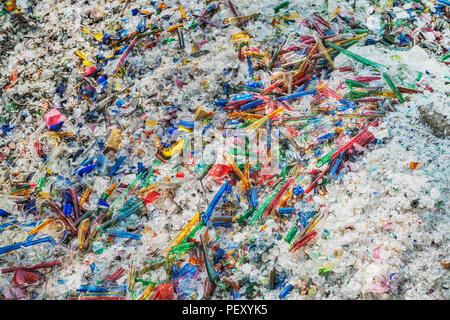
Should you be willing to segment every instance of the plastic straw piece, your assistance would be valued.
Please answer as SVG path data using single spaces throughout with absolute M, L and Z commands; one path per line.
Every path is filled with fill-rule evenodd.
M 167 249 L 163 252 L 163 256 L 166 256 L 169 251 L 172 247 L 177 245 L 181 243 L 188 233 L 192 230 L 199 220 L 200 218 L 200 212 L 198 212 L 187 224 L 178 234 L 172 241 L 169 245 Z
M 392 90 L 399 101 L 401 103 L 403 103 L 405 100 L 399 91 L 390 78 L 386 72 L 383 72 L 382 75 L 385 80 L 391 89 Z
M 361 63 L 365 65 L 371 66 L 377 68 L 377 69 L 381 68 L 385 68 L 387 67 L 383 65 L 372 61 L 358 55 L 339 46 L 325 40 L 325 44 L 330 47 Z

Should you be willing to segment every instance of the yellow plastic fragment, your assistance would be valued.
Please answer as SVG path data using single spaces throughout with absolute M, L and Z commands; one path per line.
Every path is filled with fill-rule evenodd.
M 103 33 L 101 33 L 97 34 L 93 35 L 93 36 L 97 41 L 101 42 L 103 37 Z
M 90 220 L 89 218 L 85 218 L 80 224 L 78 230 L 78 245 L 79 249 L 83 248 L 84 244 L 86 240 L 86 232 L 87 232 Z
M 39 197 L 42 198 L 51 198 L 52 196 L 51 194 L 43 192 L 39 192 Z
M 157 187 L 158 185 L 158 183 L 154 184 L 148 187 L 138 191 L 137 190 L 136 194 L 140 195 L 139 194 L 147 192 Z
M 140 300 L 146 300 L 149 296 L 154 290 L 154 284 L 149 284 L 149 286 L 147 286 L 147 287 L 144 291 L 142 295 L 139 299 Z
M 335 11 L 330 15 L 329 20 L 330 21 L 334 19 L 340 12 L 339 7 L 337 7 Z
M 162 150 L 162 155 L 163 153 L 164 157 L 169 158 L 175 155 L 181 151 L 183 147 L 184 141 L 182 138 L 181 140 L 179 140 L 170 147 L 171 148 L 166 148 Z
M 305 59 L 295 73 L 295 75 L 299 74 L 308 60 L 309 60 L 312 54 L 316 49 L 319 44 L 317 41 Z
M 184 10 L 182 6 L 179 6 L 178 9 L 180 12 L 181 16 L 183 20 L 186 19 L 186 15 Z
M 30 235 L 32 235 L 43 229 L 53 222 L 53 218 L 50 218 L 34 228 L 27 233 Z
M 316 43 L 318 43 L 320 49 L 332 69 L 335 70 L 334 64 L 332 59 L 328 53 L 327 50 L 318 36 L 313 37 L 315 38 Z
M 245 175 L 242 172 L 230 156 L 224 154 L 223 156 L 224 158 L 229 164 L 238 177 L 240 178 L 244 185 L 244 189 L 248 189 L 250 185 L 249 181 Z
M 128 281 L 128 290 L 132 290 L 135 282 L 135 267 L 134 260 L 132 260 L 129 274 Z
M 242 40 L 244 41 L 249 39 L 250 37 L 249 33 L 246 29 L 245 31 L 238 33 L 232 35 L 232 40 Z
M 80 51 L 75 51 L 75 54 L 80 58 L 83 60 L 87 60 L 87 58 L 84 52 Z
M 156 126 L 157 122 L 156 120 L 152 121 L 148 120 L 144 123 L 150 128 L 152 128 Z
M 248 113 L 244 112 L 234 112 L 230 114 L 230 118 L 240 118 L 246 120 L 255 120 L 260 119 L 264 117 L 264 115 Z
M 255 57 L 258 58 L 263 58 L 267 56 L 265 54 L 252 51 L 246 51 L 245 53 L 244 51 L 244 56 L 250 55 Z
M 177 24 L 179 25 L 172 26 L 167 29 L 167 31 L 171 32 L 181 27 L 183 27 L 183 24 Z
M 275 110 L 271 113 L 272 114 L 267 115 L 259 120 L 246 127 L 245 130 L 248 133 L 259 128 L 267 123 L 268 120 L 273 118 L 282 113 L 285 109 L 286 108 L 279 108 Z
M 122 148 L 122 141 L 123 137 L 122 134 L 122 130 L 118 128 L 117 128 L 112 129 L 112 130 L 105 148 L 104 153 L 108 152 L 112 150 L 116 151 Z
M 298 12 L 295 12 L 291 13 L 285 13 L 275 16 L 274 15 L 274 19 L 284 19 L 286 20 L 291 19 L 295 19 L 300 18 L 300 14 Z
M 190 133 L 192 133 L 192 129 L 183 127 L 184 126 L 180 126 L 179 125 L 178 130 L 184 131 Z

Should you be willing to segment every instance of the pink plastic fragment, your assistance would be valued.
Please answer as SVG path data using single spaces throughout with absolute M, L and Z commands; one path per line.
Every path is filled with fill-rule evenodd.
M 375 259 L 379 259 L 381 258 L 380 253 L 380 248 L 378 247 L 374 249 L 373 252 L 373 256 Z
M 97 73 L 97 68 L 94 66 L 90 66 L 89 68 L 88 66 L 82 74 L 84 76 L 88 76 L 94 74 L 96 71 Z
M 385 276 L 381 276 L 379 280 L 372 283 L 368 290 L 373 293 L 379 294 L 383 293 L 387 293 L 391 291 L 391 289 L 387 283 L 387 279 Z
M 8 300 L 17 299 L 21 299 L 26 298 L 28 294 L 26 289 L 13 286 L 8 286 L 6 290 L 4 291 L 4 295 L 7 301 Z
M 208 43 L 210 41 L 207 39 L 205 40 L 204 40 L 200 42 L 197 43 L 197 47 L 199 48 L 204 45 Z
M 382 228 L 384 229 L 382 230 L 391 231 L 393 227 L 392 226 L 392 222 L 386 222 L 388 223 L 384 224 Z

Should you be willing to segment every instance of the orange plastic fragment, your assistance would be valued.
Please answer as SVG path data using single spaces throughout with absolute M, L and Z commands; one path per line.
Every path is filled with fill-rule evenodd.
M 414 170 L 418 168 L 419 162 L 410 162 L 410 169 Z

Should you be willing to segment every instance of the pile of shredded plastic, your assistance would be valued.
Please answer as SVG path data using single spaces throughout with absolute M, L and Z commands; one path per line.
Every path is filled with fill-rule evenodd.
M 2 3 L 0 15 L 0 270 L 0 299 L 449 299 L 449 168 L 449 3 L 445 1 L 283 1 L 279 0 L 175 1 L 80 1 L 17 0 Z

